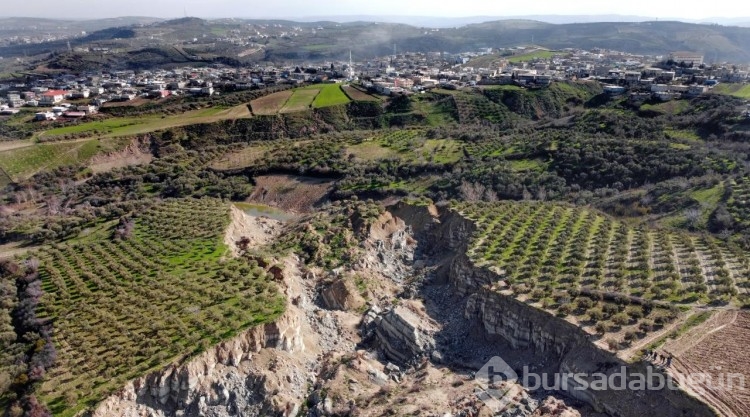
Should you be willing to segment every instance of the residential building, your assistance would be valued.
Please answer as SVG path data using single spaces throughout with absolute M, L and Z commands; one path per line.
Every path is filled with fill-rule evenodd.
M 56 120 L 57 117 L 56 117 L 54 113 L 50 112 L 40 112 L 35 114 L 35 120 L 40 121 Z
M 54 105 L 62 102 L 65 97 L 66 93 L 64 90 L 50 90 L 41 94 L 41 97 L 39 101 L 41 106 L 45 106 Z

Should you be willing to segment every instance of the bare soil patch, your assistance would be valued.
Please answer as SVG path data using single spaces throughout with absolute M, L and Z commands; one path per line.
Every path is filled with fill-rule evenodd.
M 377 98 L 358 89 L 347 85 L 342 87 L 344 92 L 351 100 L 356 101 L 379 101 Z
M 89 163 L 89 168 L 95 173 L 107 172 L 113 169 L 126 167 L 132 165 L 144 165 L 150 163 L 154 157 L 148 151 L 143 144 L 135 139 L 131 144 L 121 151 L 111 153 L 104 155 L 97 155 L 92 158 Z
M 234 206 L 231 206 L 231 222 L 226 232 L 224 241 L 231 251 L 233 256 L 239 256 L 240 252 L 237 243 L 244 237 L 249 239 L 249 248 L 255 248 L 267 244 L 277 235 L 280 230 L 281 223 L 277 220 L 262 216 L 251 216 Z
M 265 204 L 287 211 L 298 213 L 306 213 L 312 211 L 313 207 L 324 201 L 331 189 L 333 181 L 329 179 L 283 175 L 269 175 L 255 177 L 256 185 L 255 190 L 247 201 Z
M 673 366 L 668 370 L 677 380 L 690 381 L 683 384 L 684 388 L 713 407 L 723 416 L 750 416 L 750 358 L 747 354 L 747 347 L 750 343 L 750 312 L 728 310 L 715 313 L 708 321 L 692 329 L 681 338 L 665 345 L 664 352 L 674 355 Z M 686 378 L 703 374 L 706 380 L 695 378 L 691 381 Z
M 293 90 L 286 90 L 268 95 L 251 101 L 250 105 L 253 113 L 257 115 L 272 115 L 278 113 L 293 93 Z

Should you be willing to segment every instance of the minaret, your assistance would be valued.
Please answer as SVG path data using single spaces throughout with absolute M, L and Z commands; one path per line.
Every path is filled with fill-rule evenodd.
M 352 53 L 350 48 L 349 55 L 349 63 L 348 74 L 350 79 L 354 79 L 354 71 L 352 57 Z

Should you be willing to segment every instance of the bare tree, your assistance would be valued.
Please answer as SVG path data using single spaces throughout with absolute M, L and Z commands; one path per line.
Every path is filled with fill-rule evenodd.
M 54 195 L 50 195 L 45 202 L 47 207 L 47 211 L 48 215 L 55 215 L 59 214 L 62 206 L 60 199 Z
M 701 211 L 696 208 L 689 208 L 684 210 L 683 214 L 686 222 L 691 229 L 696 227 L 701 218 Z
M 463 200 L 468 201 L 481 201 L 484 196 L 486 191 L 486 187 L 479 183 L 470 183 L 466 181 L 462 181 L 461 185 L 459 187 L 459 191 L 461 194 Z
M 522 198 L 524 201 L 528 201 L 533 199 L 533 197 L 532 195 L 528 190 L 525 186 L 522 194 Z
M 545 187 L 541 186 L 537 192 L 537 200 L 542 201 L 546 201 L 547 196 L 547 192 Z

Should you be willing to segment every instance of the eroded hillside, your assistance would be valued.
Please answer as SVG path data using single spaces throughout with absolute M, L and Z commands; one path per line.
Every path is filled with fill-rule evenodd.
M 44 415 L 46 409 L 61 416 L 395 415 L 532 416 L 669 415 L 744 415 L 743 396 L 700 383 L 681 384 L 678 390 L 603 392 L 569 389 L 527 389 L 512 380 L 482 387 L 476 375 L 496 355 L 516 372 L 610 374 L 621 368 L 673 377 L 734 367 L 743 372 L 748 270 L 747 187 L 747 125 L 739 99 L 710 95 L 689 101 L 634 106 L 624 99 L 603 100 L 596 87 L 584 82 L 565 82 L 543 90 L 497 87 L 442 90 L 382 102 L 377 98 L 350 101 L 345 88 L 312 86 L 262 94 L 249 91 L 210 99 L 118 108 L 98 121 L 51 128 L 34 124 L 42 138 L 58 129 L 76 129 L 81 136 L 50 144 L 13 141 L 3 145 L 1 163 L 16 169 L 4 180 L 0 225 L 2 287 L 0 402 L 13 415 Z M 497 390 L 512 392 L 511 409 L 495 413 L 485 400 Z M 142 116 L 147 121 L 164 120 L 163 130 L 119 123 Z M 133 126 L 150 130 L 134 137 L 118 135 Z M 3 126 L 23 132 L 25 122 L 18 117 Z M 193 115 L 218 118 L 191 124 Z M 160 109 L 174 114 L 158 120 Z

